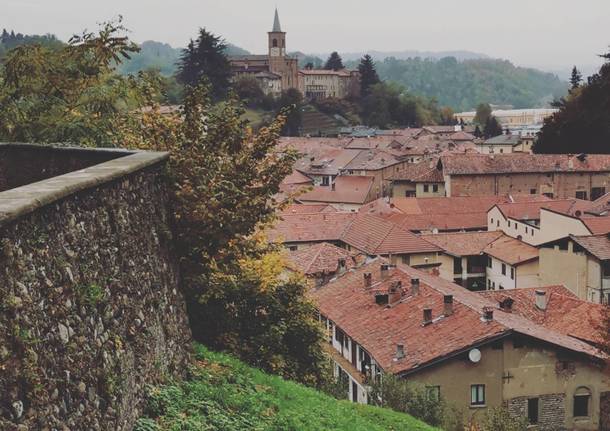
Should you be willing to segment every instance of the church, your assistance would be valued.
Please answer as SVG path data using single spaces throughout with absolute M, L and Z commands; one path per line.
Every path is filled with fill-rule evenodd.
M 360 85 L 360 79 L 358 71 L 342 70 L 299 70 L 298 59 L 287 55 L 286 44 L 286 32 L 282 31 L 278 12 L 276 8 L 272 30 L 268 34 L 268 53 L 264 55 L 242 55 L 229 57 L 234 80 L 246 75 L 255 78 L 265 94 L 279 95 L 283 91 L 293 88 L 299 90 L 307 100 L 317 100 L 330 97 L 341 98 L 354 97 L 359 95 Z
M 265 55 L 250 55 L 230 56 L 229 59 L 234 78 L 238 78 L 242 76 L 251 76 L 257 79 L 263 90 L 267 94 L 278 94 L 290 88 L 298 88 L 298 59 L 287 56 L 286 49 L 286 32 L 282 31 L 277 9 L 276 8 L 272 31 L 268 32 L 268 53 Z

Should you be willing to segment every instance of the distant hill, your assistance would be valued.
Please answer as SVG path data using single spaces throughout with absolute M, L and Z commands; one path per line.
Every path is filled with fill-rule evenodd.
M 192 377 L 188 382 L 170 384 L 149 390 L 150 397 L 146 415 L 137 421 L 133 431 L 161 431 L 180 430 L 187 431 L 210 430 L 310 430 L 367 431 L 403 430 L 416 431 L 433 431 L 437 430 L 410 416 L 387 409 L 354 403 L 344 400 L 340 401 L 315 390 L 254 369 L 227 355 L 211 352 L 200 345 L 196 347 L 197 362 L 190 372 Z
M 131 55 L 131 59 L 124 61 L 118 69 L 121 74 L 134 74 L 142 70 L 154 68 L 160 70 L 161 74 L 168 76 L 173 75 L 176 70 L 176 64 L 180 57 L 182 48 L 174 48 L 168 44 L 156 41 L 145 41 L 140 46 L 140 52 Z M 246 55 L 250 52 L 227 42 L 227 48 L 225 51 L 227 55 Z
M 487 58 L 460 60 L 454 57 L 446 57 L 437 60 L 433 59 L 414 58 L 402 60 L 391 58 L 376 62 L 378 73 L 382 79 L 399 83 L 414 94 L 436 99 L 440 105 L 452 107 L 456 111 L 474 110 L 478 104 L 484 102 L 499 105 L 511 105 L 516 108 L 545 107 L 552 101 L 567 94 L 568 84 L 553 74 L 529 68 L 518 67 L 506 60 L 492 59 Z M 350 62 L 349 67 L 356 67 L 356 62 Z
M 61 47 L 64 43 L 51 34 L 41 35 L 26 35 L 12 30 L 10 31 L 3 29 L 0 35 L 0 61 L 2 60 L 8 51 L 21 45 L 38 44 L 52 48 L 56 48 Z
M 386 58 L 392 57 L 400 60 L 412 58 L 433 59 L 440 59 L 446 57 L 453 57 L 459 60 L 480 59 L 489 58 L 487 55 L 479 53 L 464 50 L 448 51 L 423 51 L 413 50 L 391 51 L 384 51 L 370 50 L 368 51 L 345 53 L 340 54 L 345 61 L 358 60 L 368 53 L 375 61 L 382 61 Z M 328 54 L 323 55 L 319 55 L 323 58 L 327 58 Z

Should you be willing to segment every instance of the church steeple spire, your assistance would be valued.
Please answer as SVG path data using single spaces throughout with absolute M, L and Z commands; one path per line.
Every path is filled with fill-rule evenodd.
M 277 8 L 275 10 L 274 22 L 272 32 L 282 32 L 280 23 L 279 18 L 279 16 Z

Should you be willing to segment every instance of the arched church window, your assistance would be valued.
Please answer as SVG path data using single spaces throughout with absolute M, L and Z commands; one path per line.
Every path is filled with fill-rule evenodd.
M 282 47 L 285 48 L 286 46 L 286 41 L 284 40 L 282 40 Z
M 273 47 L 278 47 L 278 43 L 277 39 L 273 39 L 272 44 Z

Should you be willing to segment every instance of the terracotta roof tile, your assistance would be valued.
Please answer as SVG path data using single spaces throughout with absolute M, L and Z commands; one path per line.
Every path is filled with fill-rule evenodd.
M 579 199 L 571 198 L 572 199 L 545 200 L 526 202 L 515 202 L 498 204 L 497 206 L 504 215 L 504 216 L 519 220 L 540 220 L 540 209 L 547 209 L 564 214 L 571 215 L 582 213 L 591 206 L 591 202 Z
M 329 204 L 291 204 L 284 208 L 282 212 L 284 214 L 310 213 L 329 212 L 336 212 L 337 210 Z
M 594 234 L 602 234 L 610 232 L 610 216 L 597 217 L 593 216 L 584 216 L 580 218 L 590 231 Z
M 348 270 L 356 267 L 357 263 L 353 255 L 346 250 L 325 242 L 323 242 L 303 249 L 289 252 L 288 257 L 293 267 L 306 275 L 325 274 L 337 273 L 339 266 L 339 259 L 345 259 L 345 269 Z
M 333 213 L 322 212 L 318 213 L 298 214 L 290 214 L 282 213 L 279 219 L 274 226 L 268 233 L 269 239 L 274 241 L 281 240 L 285 242 L 306 242 L 329 241 L 337 241 L 345 230 L 357 215 L 355 213 L 343 212 L 335 212 Z
M 297 197 L 297 200 L 303 202 L 320 202 L 339 203 L 362 204 L 366 203 L 374 181 L 374 177 L 366 176 L 337 176 L 334 182 L 334 189 L 330 186 L 314 186 L 313 189 Z
M 506 235 L 503 235 L 484 248 L 483 252 L 511 265 L 517 265 L 539 258 L 539 252 L 537 248 L 511 237 Z
M 570 235 L 570 238 L 598 259 L 601 260 L 610 260 L 610 239 L 608 234 L 604 233 L 605 234 L 601 234 L 589 236 L 578 236 Z
M 489 232 L 470 232 L 448 233 L 444 233 L 420 235 L 421 238 L 436 245 L 442 249 L 447 253 L 457 257 L 464 256 L 472 256 L 482 254 L 485 247 L 503 235 L 501 231 L 493 231 Z
M 514 153 L 497 155 L 477 154 L 454 154 L 441 157 L 443 172 L 447 175 L 470 175 L 483 174 L 506 173 L 551 172 L 610 172 L 610 155 L 588 155 L 582 160 L 577 157 L 563 154 L 528 154 Z
M 497 307 L 496 302 L 442 279 L 402 265 L 389 270 L 386 277 L 382 279 L 380 265 L 384 260 L 377 259 L 342 276 L 322 287 L 311 292 L 312 299 L 316 302 L 321 314 L 333 321 L 343 331 L 366 349 L 386 372 L 397 373 L 414 372 L 437 360 L 452 356 L 472 347 L 514 332 L 524 334 L 567 349 L 599 358 L 606 358 L 598 350 L 588 344 L 557 331 L 543 327 L 521 316 L 494 309 L 492 321 L 483 321 L 482 316 L 484 309 Z M 388 293 L 397 281 L 401 283 L 397 296 L 401 300 L 391 307 L 375 304 L 375 294 Z M 444 295 L 453 295 L 453 313 L 447 317 L 443 315 Z M 430 325 L 423 325 L 423 308 L 431 308 L 434 320 Z M 411 281 L 414 277 L 420 279 L 419 294 L 413 296 L 410 291 Z M 404 344 L 406 354 L 404 358 L 395 360 L 396 344 Z M 364 273 L 372 273 L 372 288 L 365 289 L 363 281 Z

